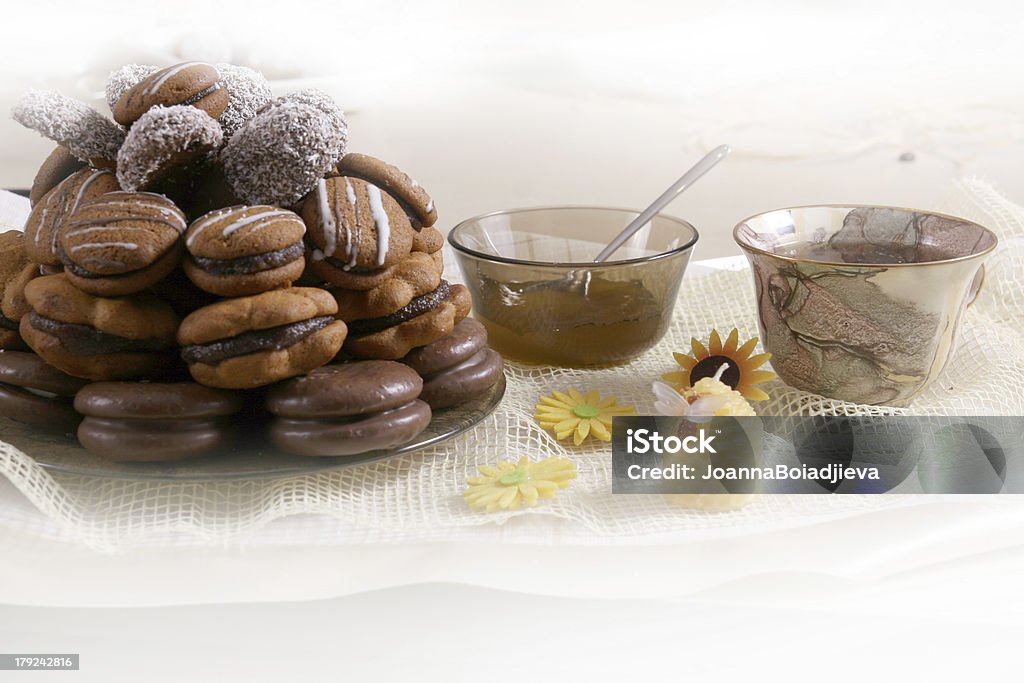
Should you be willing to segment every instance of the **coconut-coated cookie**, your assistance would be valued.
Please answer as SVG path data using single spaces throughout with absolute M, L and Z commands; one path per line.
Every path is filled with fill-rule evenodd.
M 48 266 L 60 266 L 61 260 L 58 251 L 58 240 L 68 218 L 80 205 L 105 193 L 116 191 L 120 189 L 115 175 L 110 171 L 91 168 L 83 168 L 68 177 L 42 197 L 32 210 L 24 227 L 26 237 L 25 251 L 31 261 Z
M 401 262 L 395 266 L 391 275 L 386 281 L 376 287 L 365 291 L 337 288 L 331 290 L 339 306 L 338 318 L 346 322 L 388 315 L 406 306 L 415 298 L 432 292 L 439 286 L 441 277 L 431 257 L 423 253 L 413 252 Z
M 117 191 L 105 194 L 80 206 L 68 219 L 66 228 L 60 236 L 58 250 L 69 281 L 83 291 L 99 296 L 121 296 L 141 291 L 151 286 L 171 273 L 181 261 L 183 250 L 181 238 L 187 226 L 185 216 L 175 204 L 161 194 Z
M 405 307 L 388 316 L 352 322 L 349 326 L 349 335 L 344 346 L 345 352 L 354 358 L 400 359 L 416 347 L 423 346 L 443 338 L 452 332 L 456 324 L 468 315 L 472 304 L 471 297 L 464 285 L 450 284 L 443 280 L 438 288 L 428 294 L 414 299 Z
M 145 78 L 159 70 L 159 67 L 150 65 L 128 64 L 110 73 L 105 88 L 105 95 L 106 101 L 112 112 L 122 95 Z
M 74 433 L 81 419 L 72 406 L 72 398 L 88 381 L 64 374 L 33 353 L 16 351 L 0 351 L 0 415 L 45 430 L 60 433 Z
M 20 273 L 30 265 L 23 248 L 24 234 L 20 231 L 12 230 L 0 233 L 0 301 L 4 298 L 9 286 L 16 286 Z M 4 314 L 0 314 L 0 349 L 15 348 L 25 348 L 18 332 L 19 318 L 9 318 Z
M 356 178 L 334 177 L 318 181 L 314 190 L 303 200 L 301 213 L 306 224 L 312 251 L 310 260 L 313 271 L 329 282 L 340 284 L 334 276 L 335 271 L 363 273 L 392 266 L 404 259 L 411 251 L 414 231 L 404 211 L 396 201 L 377 187 Z
M 272 93 L 268 82 L 262 74 L 247 67 L 218 62 L 216 68 L 229 95 L 228 105 L 218 119 L 226 139 L 232 135 L 247 121 L 255 116 L 257 112 L 271 101 Z
M 193 312 L 182 323 L 177 336 L 182 358 L 187 364 L 194 379 L 204 385 L 223 388 L 253 388 L 303 374 L 330 361 L 340 349 L 346 334 L 346 325 L 334 318 L 337 306 L 332 296 L 323 289 L 292 287 L 251 296 L 222 300 Z
M 356 153 L 349 153 L 342 158 L 338 165 L 339 175 L 359 178 L 379 187 L 392 196 L 403 206 L 416 229 L 432 226 L 437 221 L 437 215 L 433 201 L 425 190 L 412 178 L 395 166 L 368 155 Z
M 85 417 L 77 431 L 79 442 L 90 452 L 115 461 L 173 461 L 203 455 L 230 446 L 236 431 L 230 418 L 242 409 L 242 400 L 240 394 L 205 387 L 193 382 L 151 383 L 127 382 L 96 382 L 79 391 L 74 400 L 74 408 Z
M 161 376 L 172 368 L 174 337 L 180 319 L 166 303 L 149 294 L 115 298 L 99 298 L 86 293 L 72 285 L 64 273 L 34 279 L 25 286 L 25 296 L 33 310 L 20 320 L 20 333 L 28 345 L 47 362 L 69 375 L 96 380 L 129 379 L 147 379 Z
M 86 163 L 78 159 L 65 147 L 58 145 L 47 157 L 36 173 L 29 193 L 30 206 L 34 207 L 42 198 L 45 194 L 70 175 L 84 167 Z
M 185 62 L 161 69 L 146 76 L 123 93 L 113 107 L 114 121 L 129 127 L 151 108 L 158 105 L 166 106 L 181 105 L 193 106 L 203 111 L 215 119 L 221 115 L 228 106 L 229 96 L 215 67 L 199 62 Z
M 188 255 L 184 264 L 184 271 L 193 282 L 203 290 L 222 296 L 245 296 L 288 286 L 300 277 L 305 267 L 303 237 L 306 227 L 298 215 L 288 210 L 266 205 L 248 206 L 241 205 L 213 211 L 199 218 L 189 226 L 185 239 Z
M 213 153 L 220 145 L 223 139 L 223 134 L 219 123 L 204 111 L 187 105 L 164 106 L 158 105 L 148 110 L 134 123 L 118 153 L 117 162 L 117 175 L 121 187 L 126 190 L 141 190 L 150 189 L 177 169 L 196 159 Z
M 340 109 L 325 95 L 307 92 L 294 94 L 274 100 L 252 118 L 242 124 L 224 146 L 220 154 L 227 177 L 235 193 L 246 203 L 291 206 L 309 192 L 319 178 L 323 178 L 343 154 L 347 140 L 347 127 Z
M 12 116 L 16 121 L 67 148 L 74 156 L 95 166 L 112 167 L 125 136 L 124 130 L 101 114 L 85 104 L 54 92 L 32 90 L 22 98 L 12 110 Z
M 272 443 L 281 450 L 301 455 L 318 456 L 341 456 L 400 446 L 418 435 L 431 421 L 430 407 L 417 399 L 423 383 L 416 373 L 402 364 L 389 361 L 358 361 L 324 366 L 302 376 L 273 386 L 265 396 L 265 408 L 275 416 L 268 428 L 268 435 Z

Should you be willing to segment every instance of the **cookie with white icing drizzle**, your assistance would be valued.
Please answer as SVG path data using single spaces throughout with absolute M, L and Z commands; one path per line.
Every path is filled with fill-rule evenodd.
M 68 218 L 81 204 L 108 192 L 116 191 L 120 189 L 115 175 L 109 171 L 90 168 L 85 168 L 72 174 L 43 196 L 33 208 L 24 227 L 26 239 L 25 244 L 25 252 L 33 262 L 49 266 L 59 266 L 61 262 L 57 249 L 59 236 Z
M 72 214 L 59 240 L 59 252 L 68 280 L 82 291 L 99 296 L 122 296 L 147 289 L 171 273 L 181 261 L 183 250 L 181 239 L 187 224 L 184 214 L 175 204 L 162 195 L 139 192 L 111 192 L 81 206 Z
M 182 267 L 190 280 L 205 291 L 222 296 L 245 296 L 288 286 L 300 277 L 305 267 L 303 238 L 306 226 L 298 215 L 288 210 L 266 205 L 248 206 L 242 205 L 213 211 L 195 220 L 189 227 L 184 239 L 188 254 Z
M 329 282 L 344 285 L 333 275 L 339 271 L 359 273 L 387 268 L 405 259 L 411 251 L 415 232 L 403 208 L 389 195 L 376 186 L 356 178 L 335 177 L 319 180 L 314 190 L 303 200 L 301 214 L 306 224 L 308 240 L 311 247 L 310 266 L 313 271 Z
M 151 108 L 157 106 L 187 105 L 200 109 L 216 120 L 228 106 L 229 96 L 215 67 L 201 62 L 186 62 L 167 67 L 151 73 L 129 88 L 121 95 L 113 107 L 114 121 L 129 127 Z
M 399 168 L 369 155 L 354 153 L 349 153 L 342 158 L 338 165 L 339 175 L 359 178 L 376 185 L 394 197 L 406 210 L 415 229 L 432 226 L 437 221 L 437 214 L 433 200 L 423 187 Z

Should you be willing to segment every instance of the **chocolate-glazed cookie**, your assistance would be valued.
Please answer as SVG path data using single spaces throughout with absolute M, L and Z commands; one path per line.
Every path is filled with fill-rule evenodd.
M 414 230 L 402 207 L 389 195 L 376 186 L 355 178 L 335 177 L 319 180 L 312 192 L 303 200 L 301 214 L 306 224 L 312 251 L 310 262 L 313 270 L 327 281 L 334 282 L 334 272 L 365 272 L 393 266 L 405 258 L 411 252 Z
M 108 193 L 81 205 L 70 217 L 59 239 L 58 250 L 69 281 L 81 290 L 94 295 L 112 297 L 136 293 L 151 286 L 171 273 L 180 262 L 184 251 L 181 238 L 187 226 L 185 215 L 176 205 L 164 196 L 152 193 L 119 191 Z
M 177 336 L 182 358 L 187 364 L 194 379 L 204 385 L 223 388 L 253 388 L 305 373 L 329 362 L 339 351 L 346 335 L 346 325 L 334 318 L 338 306 L 328 292 L 314 288 L 293 287 L 246 297 L 222 300 L 193 312 L 182 323 Z
M 97 380 L 128 379 L 150 379 L 165 375 L 175 367 L 173 349 L 179 319 L 166 303 L 149 294 L 140 294 L 129 297 L 111 298 L 94 297 L 73 286 L 64 273 L 32 279 L 25 287 L 25 296 L 33 311 L 21 318 L 19 329 L 21 336 L 32 349 L 54 367 L 73 376 Z
M 344 347 L 345 352 L 356 358 L 399 359 L 409 353 L 413 348 L 426 345 L 443 338 L 452 332 L 456 324 L 468 315 L 472 302 L 468 290 L 461 284 L 450 284 L 442 280 L 438 288 L 428 294 L 415 298 L 405 307 L 388 316 L 351 322 L 349 334 Z
M 85 417 L 77 431 L 80 443 L 91 452 L 114 461 L 168 461 L 200 456 L 229 446 L 235 434 L 230 418 L 242 409 L 242 399 L 239 394 L 205 387 L 192 382 L 157 383 L 113 382 L 97 382 L 79 391 L 74 401 L 74 408 Z
M 424 387 L 420 397 L 436 410 L 465 403 L 486 391 L 500 380 L 503 372 L 503 360 L 500 354 L 488 348 L 486 328 L 474 319 L 467 317 L 457 324 L 452 333 L 442 339 L 412 351 L 401 361 L 418 372 L 424 379 Z
M 4 350 L 0 352 L 0 415 L 44 430 L 61 433 L 74 433 L 81 419 L 72 406 L 72 400 L 78 390 L 88 383 L 84 380 L 69 376 L 52 367 L 34 353 Z
M 265 408 L 276 417 L 269 423 L 268 436 L 275 447 L 287 452 L 311 456 L 343 456 L 396 447 L 408 442 L 425 429 L 431 418 L 430 406 L 417 399 L 423 383 L 416 373 L 402 364 L 386 361 L 358 361 L 321 367 L 308 374 L 274 386 L 265 395 Z
M 395 166 L 365 154 L 349 153 L 342 158 L 338 165 L 338 171 L 341 176 L 359 178 L 379 187 L 397 200 L 407 212 L 415 229 L 432 226 L 436 222 L 437 214 L 433 201 L 427 192 L 413 179 Z
M 24 229 L 26 237 L 25 251 L 31 261 L 48 266 L 61 266 L 61 261 L 58 251 L 58 240 L 68 218 L 81 205 L 105 193 L 116 191 L 120 189 L 114 174 L 110 171 L 85 168 L 72 174 L 43 196 L 33 208 L 26 222 Z
M 153 106 L 189 105 L 202 110 L 215 119 L 221 115 L 228 106 L 229 97 L 214 66 L 198 62 L 185 62 L 161 69 L 145 77 L 122 94 L 113 108 L 114 120 L 127 127 L 137 120 Z
M 245 296 L 288 286 L 300 277 L 305 267 L 303 237 L 306 227 L 297 214 L 287 210 L 265 205 L 261 206 L 235 206 L 210 212 L 193 222 L 186 233 L 185 242 L 188 253 L 183 270 L 195 284 L 206 291 L 222 296 Z

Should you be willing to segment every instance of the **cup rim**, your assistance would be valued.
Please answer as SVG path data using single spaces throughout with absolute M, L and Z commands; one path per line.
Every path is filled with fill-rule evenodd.
M 733 241 L 743 250 L 772 257 L 788 262 L 841 267 L 866 267 L 883 268 L 937 265 L 961 262 L 983 257 L 995 250 L 999 242 L 998 235 L 990 229 L 972 220 L 937 211 L 911 208 L 891 205 L 859 204 L 860 203 L 842 204 L 825 203 L 783 207 L 755 213 L 739 221 L 732 230 Z M 738 234 L 740 227 L 755 218 L 774 212 L 816 208 L 856 209 L 860 208 L 879 209 L 892 209 L 914 213 L 938 216 L 975 226 L 991 236 L 993 241 L 991 246 L 980 252 L 944 259 L 914 262 L 894 263 L 853 263 L 821 260 L 777 254 L 752 245 L 741 240 Z
M 447 242 L 457 251 L 487 261 L 523 266 L 598 270 L 610 267 L 650 263 L 682 253 L 693 248 L 699 238 L 699 233 L 695 227 L 686 220 L 660 212 L 651 218 L 663 218 L 681 225 L 691 231 L 692 237 L 682 245 L 673 249 L 648 256 L 636 258 L 598 262 L 554 262 L 519 259 L 483 253 L 458 242 L 456 236 L 460 229 L 467 224 L 495 216 L 542 211 L 577 210 L 588 210 L 621 212 L 639 215 L 642 210 L 617 207 L 586 205 L 542 205 L 492 211 L 462 220 L 450 229 L 447 235 Z

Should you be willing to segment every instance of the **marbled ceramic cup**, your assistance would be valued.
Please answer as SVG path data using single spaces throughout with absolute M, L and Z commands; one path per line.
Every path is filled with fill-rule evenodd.
M 934 213 L 887 207 L 857 206 L 810 206 L 773 211 L 748 218 L 736 226 L 733 235 L 750 262 L 754 277 L 762 338 L 775 371 L 791 386 L 836 399 L 865 404 L 908 405 L 938 377 L 953 352 L 963 311 L 976 297 L 984 279 L 983 258 L 996 247 L 997 237 L 984 227 L 965 220 Z

